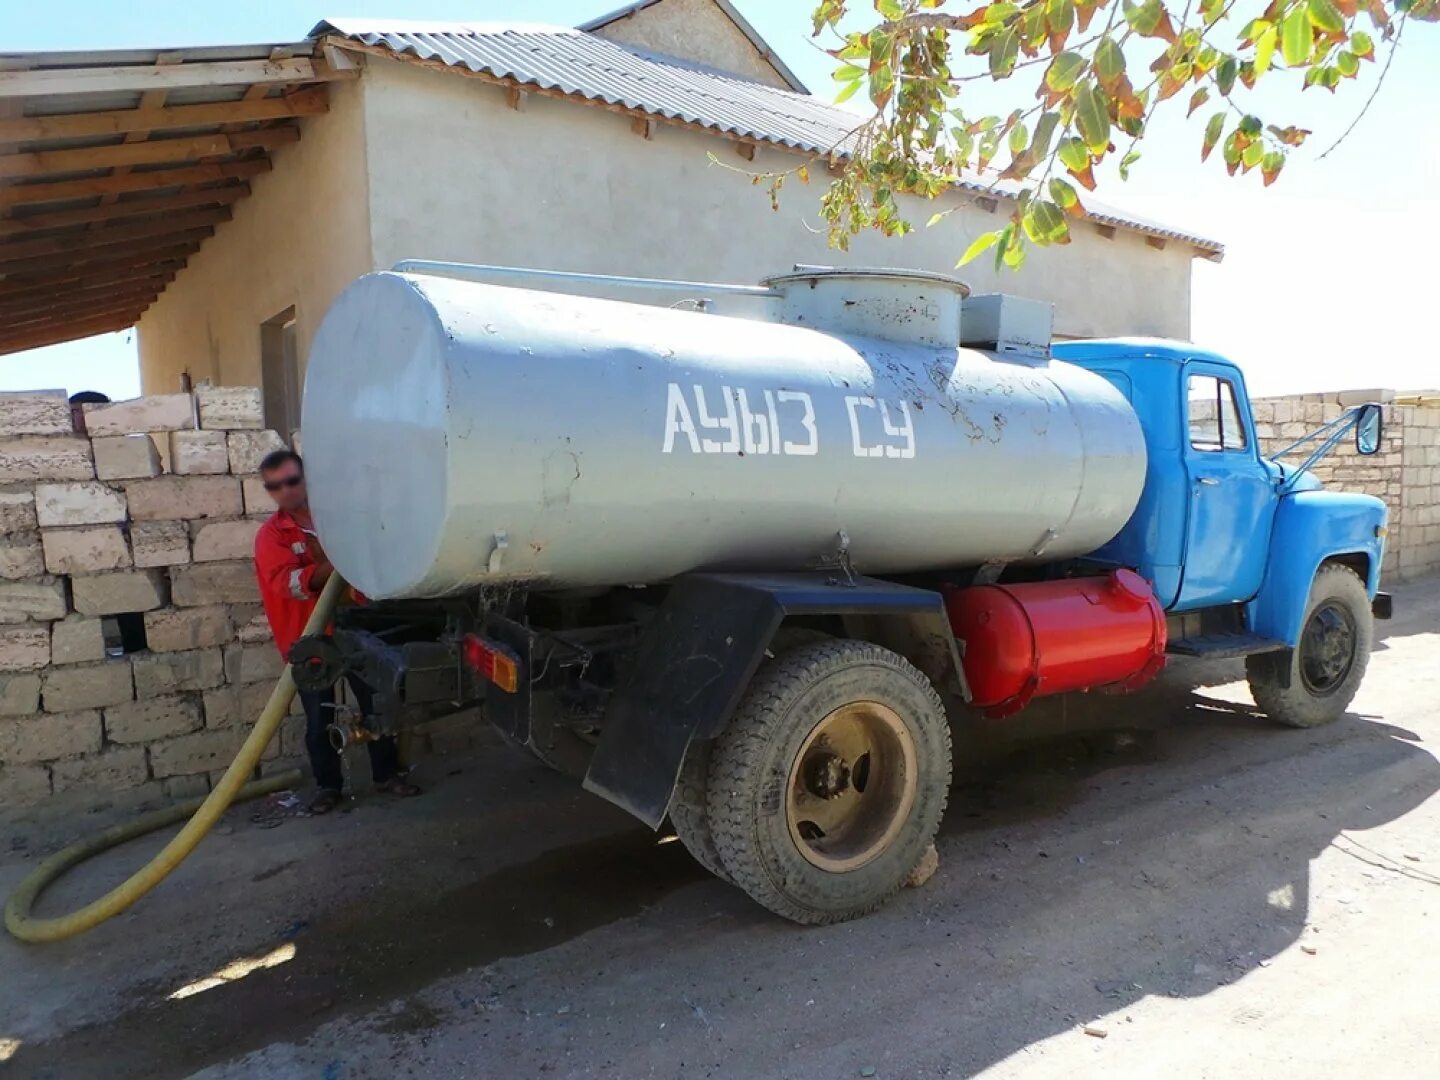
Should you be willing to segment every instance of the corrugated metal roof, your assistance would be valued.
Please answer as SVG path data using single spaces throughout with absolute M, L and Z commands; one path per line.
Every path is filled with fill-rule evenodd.
M 647 52 L 569 28 L 527 23 L 468 23 L 349 19 L 330 19 L 317 24 L 311 36 L 331 35 L 376 48 L 608 105 L 617 106 L 748 139 L 818 154 L 843 153 L 861 117 L 822 100 L 667 56 Z M 1093 221 L 1192 245 L 1213 259 L 1223 254 L 1223 246 L 1213 240 L 1140 218 L 1087 197 L 1083 200 Z M 959 186 L 980 193 L 1012 198 L 1018 186 L 974 181 Z

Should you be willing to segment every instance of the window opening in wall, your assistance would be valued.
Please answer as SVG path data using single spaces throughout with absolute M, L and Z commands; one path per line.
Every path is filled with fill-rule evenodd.
M 300 425 L 301 384 L 299 370 L 295 307 L 291 306 L 261 324 L 261 372 L 266 427 L 279 432 L 286 439 Z

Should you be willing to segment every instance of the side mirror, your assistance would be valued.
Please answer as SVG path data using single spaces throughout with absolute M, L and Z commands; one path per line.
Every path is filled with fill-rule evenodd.
M 1375 454 L 1380 447 L 1383 428 L 1383 408 L 1380 404 L 1370 403 L 1360 407 L 1355 426 L 1355 447 L 1358 454 L 1367 456 Z

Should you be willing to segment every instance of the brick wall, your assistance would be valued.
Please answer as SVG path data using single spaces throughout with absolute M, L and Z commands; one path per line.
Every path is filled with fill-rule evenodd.
M 1384 438 L 1380 452 L 1368 457 L 1357 454 L 1351 434 L 1313 469 L 1317 477 L 1332 489 L 1372 494 L 1386 501 L 1390 512 L 1383 576 L 1395 581 L 1440 572 L 1440 408 L 1392 403 L 1396 394 L 1388 390 L 1359 394 L 1312 394 L 1257 399 L 1252 402 L 1263 452 L 1272 453 L 1338 416 L 1361 399 L 1384 401 Z M 1298 464 L 1315 444 L 1311 442 L 1305 452 L 1286 457 L 1285 462 Z
M 265 702 L 282 665 L 262 612 L 251 560 L 254 534 L 272 506 L 255 473 L 262 456 L 286 443 L 276 432 L 263 430 L 261 394 L 254 388 L 221 387 L 85 407 L 88 436 L 75 434 L 63 393 L 0 394 L 0 809 L 32 804 L 49 796 L 141 788 L 174 797 L 204 793 L 225 769 Z M 261 762 L 261 775 L 292 767 L 303 758 L 303 717 L 291 714 Z M 451 721 L 422 736 L 450 747 L 466 740 L 465 726 Z

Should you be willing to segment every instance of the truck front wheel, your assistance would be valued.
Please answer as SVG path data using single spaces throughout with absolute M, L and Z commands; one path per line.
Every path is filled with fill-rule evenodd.
M 1329 723 L 1341 716 L 1354 698 L 1367 667 L 1373 636 L 1373 619 L 1365 586 L 1352 570 L 1340 564 L 1326 564 L 1317 573 L 1310 592 L 1299 641 L 1295 649 L 1247 657 L 1246 665 L 1248 680 L 1257 706 L 1275 721 L 1288 726 L 1307 728 Z
M 772 661 L 756 677 L 731 722 L 712 745 L 707 772 L 707 816 L 716 851 L 729 879 L 768 909 L 799 923 L 828 924 L 875 911 L 900 888 L 924 855 L 938 827 L 947 800 L 951 773 L 950 731 L 942 703 L 925 676 L 897 654 L 863 641 L 829 641 L 799 648 Z

